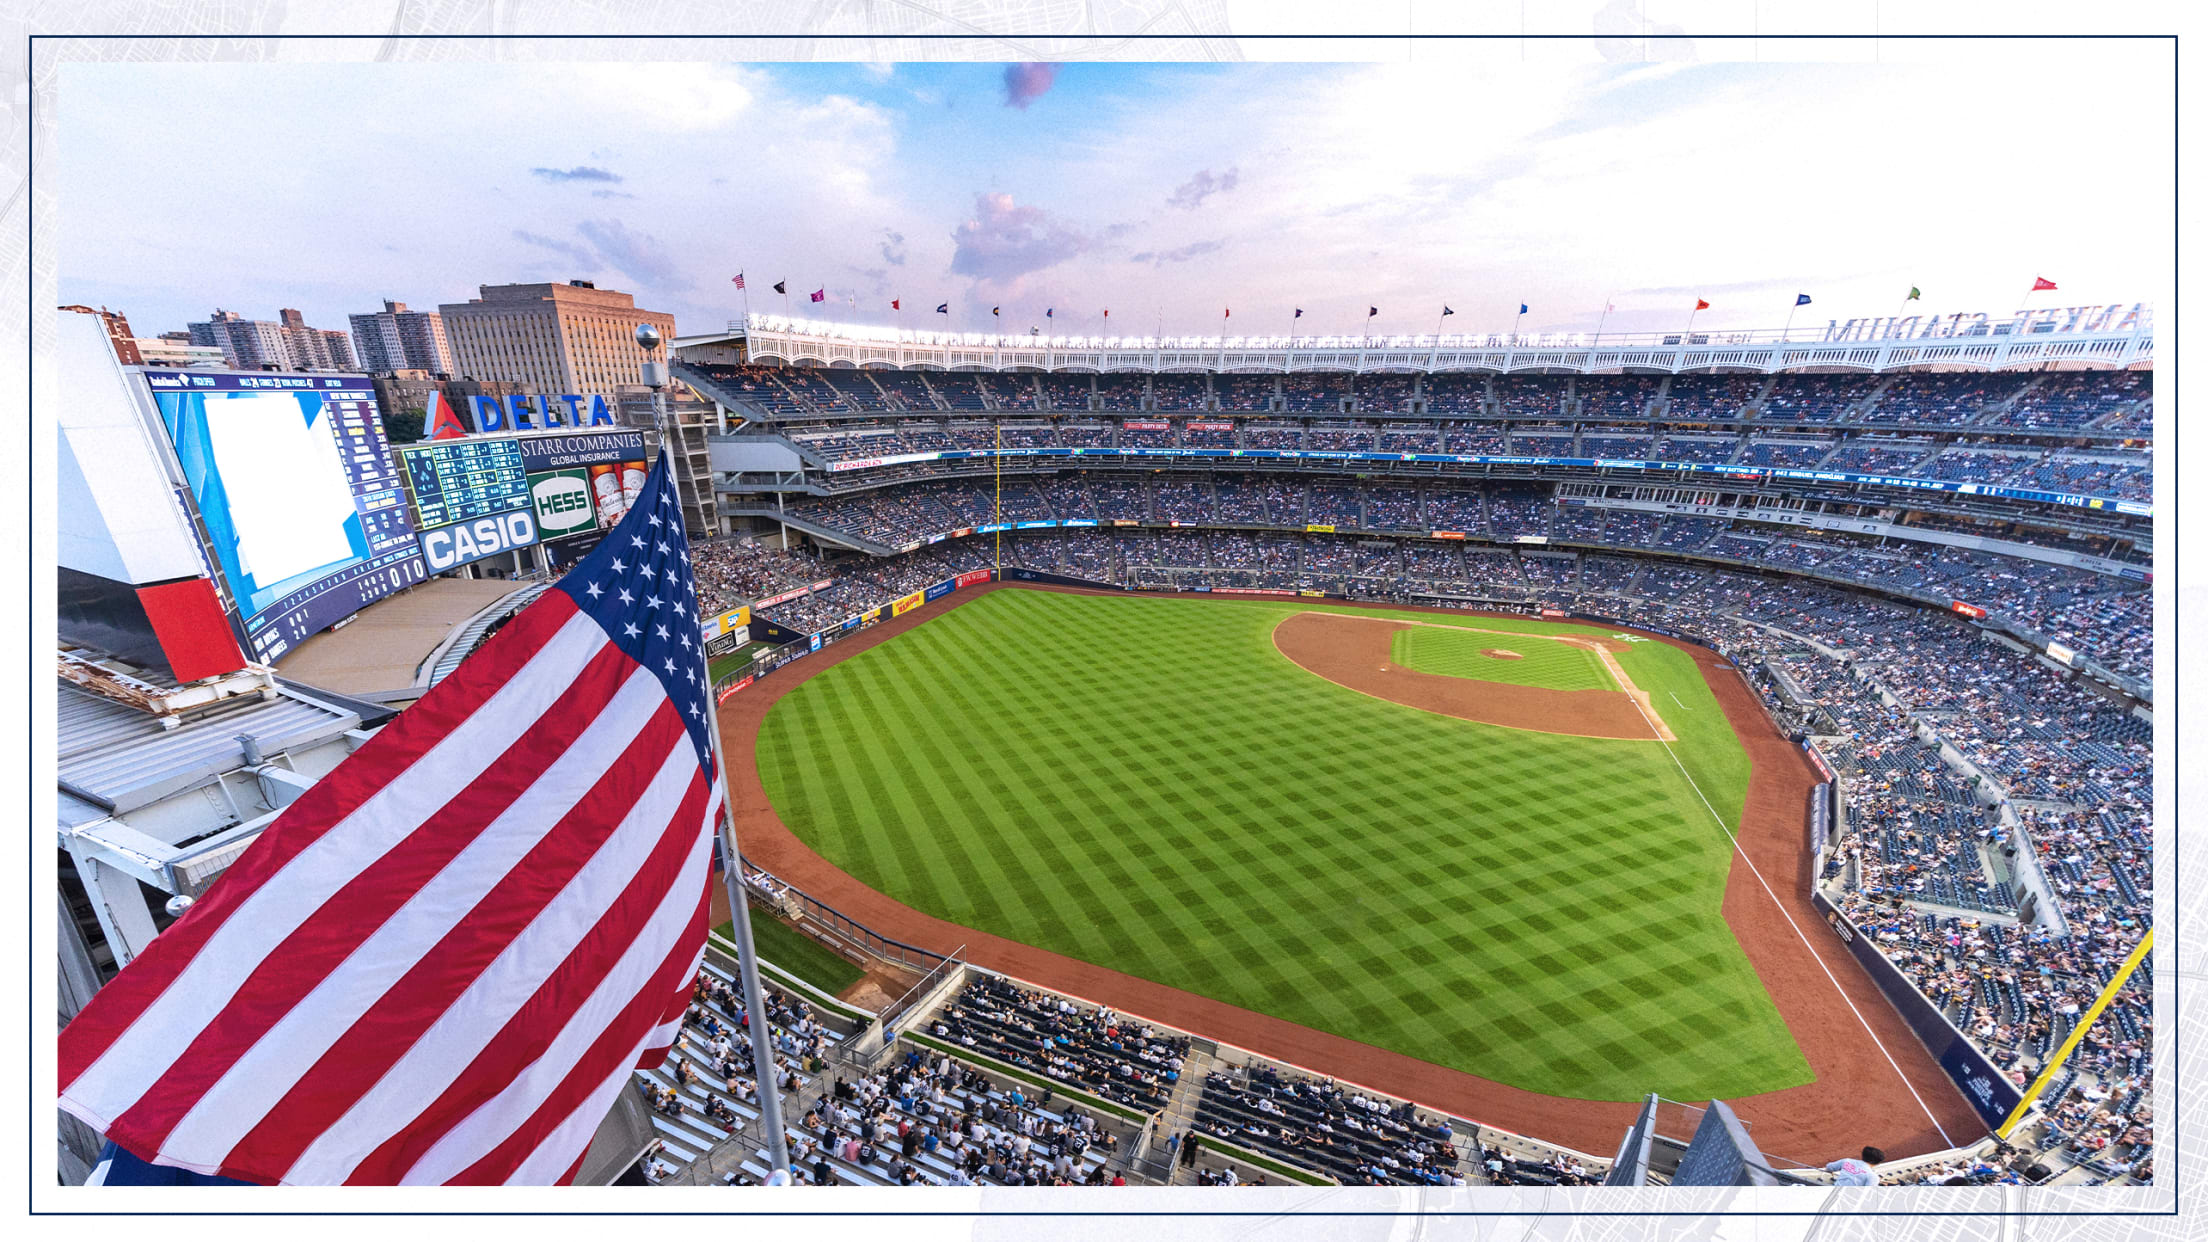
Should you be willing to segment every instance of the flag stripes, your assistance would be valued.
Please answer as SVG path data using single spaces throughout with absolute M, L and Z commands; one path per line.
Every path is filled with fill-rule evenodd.
M 676 1037 L 705 938 L 714 832 L 723 808 L 704 727 L 706 675 L 681 517 L 663 456 L 625 520 L 567 576 L 441 683 L 288 807 L 201 901 L 98 994 L 61 1034 L 58 1081 L 61 1106 L 139 1157 L 172 1167 L 267 1184 L 568 1181 L 632 1068 L 656 1065 Z

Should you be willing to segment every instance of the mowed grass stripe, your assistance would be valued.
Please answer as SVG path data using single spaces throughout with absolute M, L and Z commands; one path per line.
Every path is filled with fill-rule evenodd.
M 1730 1097 L 1799 1084 L 1810 1074 L 1720 914 L 1729 845 L 1657 745 L 1526 733 L 1438 717 L 1343 690 L 1295 668 L 1271 646 L 1271 631 L 1297 604 L 1096 597 L 1000 590 L 826 671 L 790 694 L 768 715 L 758 747 L 761 776 L 786 822 L 824 854 L 869 884 L 940 917 L 1536 1091 L 1604 1099 Z M 1702 730 L 1680 755 L 1722 809 L 1736 816 L 1747 769 L 1736 740 Z M 1678 687 L 1722 731 L 1715 700 Z M 1677 675 L 1660 657 L 1640 659 L 1656 678 Z

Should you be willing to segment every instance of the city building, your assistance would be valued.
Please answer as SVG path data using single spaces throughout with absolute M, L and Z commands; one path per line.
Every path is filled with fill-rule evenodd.
M 279 321 L 248 320 L 238 313 L 217 308 L 207 320 L 188 325 L 192 345 L 220 347 L 230 367 L 259 370 L 356 370 L 350 338 L 344 331 L 320 329 L 306 325 L 300 311 L 289 308 L 281 309 Z
M 96 316 L 101 322 L 118 359 L 126 365 L 147 361 L 140 355 L 139 346 L 125 316 L 119 312 L 113 312 L 104 307 L 97 309 L 81 305 L 72 305 L 59 308 L 63 310 Z
M 394 443 L 408 443 L 425 437 L 427 408 L 432 394 L 441 393 L 450 408 L 463 412 L 470 408 L 469 397 L 503 398 L 527 394 L 520 383 L 450 379 L 421 369 L 396 369 L 386 372 L 370 368 L 374 373 L 371 380 L 387 436 Z
M 637 309 L 632 294 L 598 289 L 588 280 L 562 283 L 480 286 L 481 298 L 440 307 L 451 350 L 453 374 L 478 380 L 517 382 L 529 393 L 568 394 L 611 394 L 619 387 L 635 385 L 647 356 L 635 343 L 632 332 L 639 323 L 653 323 L 670 342 L 675 334 L 675 320 L 667 313 Z
M 183 334 L 165 334 L 159 338 L 139 338 L 131 342 L 139 357 L 132 359 L 117 352 L 126 361 L 140 361 L 149 366 L 219 368 L 229 365 L 224 352 L 219 347 L 194 345 L 187 339 L 180 341 L 170 338 Z
M 418 371 L 440 376 L 452 374 L 451 353 L 442 316 L 435 311 L 411 311 L 406 303 L 384 300 L 382 311 L 349 316 L 357 360 L 362 369 L 374 373 Z

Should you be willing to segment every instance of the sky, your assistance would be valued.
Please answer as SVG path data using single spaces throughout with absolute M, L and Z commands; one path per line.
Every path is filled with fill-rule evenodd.
M 2153 302 L 2171 268 L 2171 77 L 2166 50 L 2111 43 L 2023 74 L 2007 64 L 817 64 L 74 64 L 63 71 L 52 170 L 61 300 L 123 310 L 141 337 L 181 328 L 219 306 L 265 320 L 292 306 L 323 328 L 393 299 L 420 309 L 469 298 L 481 284 L 588 279 L 676 316 L 679 335 L 711 333 L 748 310 L 794 310 L 865 325 L 1123 335 L 1363 332 L 1369 306 L 1375 333 L 1677 329 L 1702 297 L 1698 327 L 1779 327 L 1804 293 L 1794 326 L 1895 313 L 1912 285 L 1925 291 L 1911 312 L 2010 312 L 2040 275 L 2060 285 L 2035 305 Z

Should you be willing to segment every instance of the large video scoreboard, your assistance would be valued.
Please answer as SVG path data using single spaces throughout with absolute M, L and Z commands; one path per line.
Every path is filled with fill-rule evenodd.
M 427 578 L 409 506 L 386 439 L 372 388 L 365 377 L 148 369 L 142 375 L 169 439 L 212 558 L 255 659 L 269 662 L 300 641 L 389 593 Z
M 400 450 L 408 485 L 413 494 L 419 528 L 427 530 L 531 507 L 529 489 L 520 446 L 512 439 L 479 439 L 469 438 L 429 443 Z

